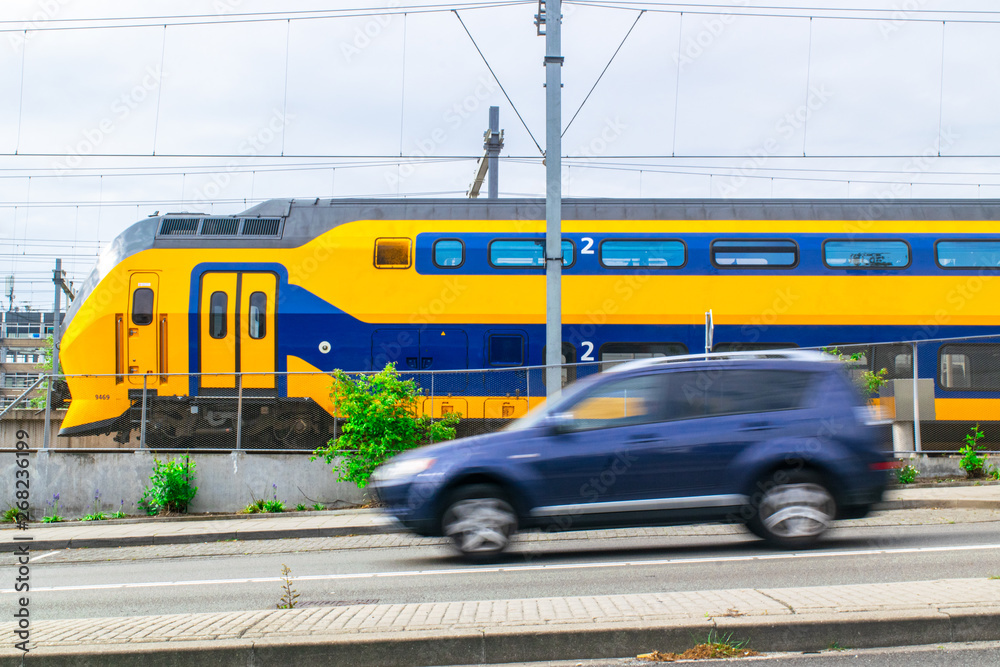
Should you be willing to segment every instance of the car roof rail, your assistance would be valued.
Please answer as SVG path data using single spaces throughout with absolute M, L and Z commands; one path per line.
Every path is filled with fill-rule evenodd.
M 781 359 L 818 362 L 838 361 L 837 357 L 825 352 L 816 350 L 792 348 L 793 349 L 781 349 L 746 351 L 719 352 L 658 357 L 616 363 L 613 367 L 609 368 L 604 372 L 619 372 L 669 364 L 698 361 L 762 359 Z

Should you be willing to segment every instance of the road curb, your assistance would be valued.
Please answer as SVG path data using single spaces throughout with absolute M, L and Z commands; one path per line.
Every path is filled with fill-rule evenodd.
M 35 540 L 31 542 L 32 551 L 78 548 L 103 548 L 200 543 L 222 541 L 242 541 L 311 538 L 388 534 L 398 532 L 390 523 L 379 525 L 339 526 L 334 527 L 213 531 L 202 533 L 133 536 Z M 1000 501 L 963 499 L 895 499 L 881 502 L 874 507 L 874 511 L 883 511 L 909 509 L 1000 509 Z
M 681 651 L 705 640 L 710 632 L 749 642 L 748 647 L 763 652 L 820 651 L 831 647 L 866 648 L 994 640 L 1000 635 L 996 609 L 940 611 L 925 609 L 890 612 L 846 612 L 833 614 L 762 617 L 729 617 L 640 624 L 625 623 L 561 624 L 512 628 L 482 627 L 440 632 L 404 632 L 188 642 L 181 640 L 160 643 L 67 647 L 38 647 L 25 659 L 6 646 L 0 655 L 0 664 L 13 666 L 28 663 L 50 667 L 94 667 L 112 665 L 123 667 L 275 666 L 299 663 L 318 666 L 415 667 L 450 664 L 484 664 L 553 660 L 617 658 L 652 651 Z
M 193 534 L 131 536 L 107 538 L 87 538 L 32 540 L 30 544 L 32 551 L 75 548 L 107 548 L 196 543 L 239 540 L 245 541 L 302 538 L 331 537 L 384 534 L 396 531 L 387 526 L 355 526 L 293 529 L 237 530 L 219 531 Z

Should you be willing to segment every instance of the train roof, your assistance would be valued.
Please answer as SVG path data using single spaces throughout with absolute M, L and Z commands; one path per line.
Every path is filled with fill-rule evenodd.
M 156 230 L 156 246 L 173 247 L 258 247 L 296 247 L 337 226 L 359 220 L 545 220 L 545 199 L 315 199 L 271 199 L 234 216 L 214 217 L 196 213 L 170 214 L 155 219 L 164 221 Z M 1000 200 L 811 200 L 805 199 L 767 200 L 673 199 L 566 199 L 562 203 L 562 220 L 795 220 L 812 221 L 835 220 L 1000 220 Z M 184 220 L 190 225 L 179 234 L 167 223 Z M 217 220 L 222 222 L 211 226 L 203 222 L 197 230 L 190 227 L 197 221 Z M 226 234 L 211 233 L 226 225 L 229 221 Z M 260 224 L 261 220 L 273 221 L 270 227 Z M 243 233 L 246 228 L 257 233 L 248 235 Z

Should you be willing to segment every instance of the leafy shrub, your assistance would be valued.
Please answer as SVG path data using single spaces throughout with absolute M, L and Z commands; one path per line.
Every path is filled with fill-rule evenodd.
M 897 479 L 900 484 L 909 484 L 914 483 L 917 477 L 920 473 L 914 466 L 907 464 L 897 470 Z
M 334 371 L 334 382 L 330 396 L 338 414 L 346 419 L 340 436 L 314 451 L 313 460 L 322 457 L 338 475 L 338 481 L 350 481 L 362 488 L 366 486 L 374 469 L 396 454 L 429 442 L 449 440 L 455 437 L 455 426 L 462 415 L 451 412 L 435 422 L 429 415 L 416 416 L 420 392 L 413 380 L 400 380 L 394 364 L 388 364 L 381 372 L 353 377 L 339 370 Z
M 296 505 L 296 511 L 306 511 L 307 509 L 306 505 L 301 503 L 300 503 Z
M 155 458 L 153 474 L 150 478 L 152 485 L 145 490 L 138 504 L 148 515 L 155 515 L 164 512 L 187 512 L 189 504 L 197 492 L 197 487 L 192 486 L 195 476 L 195 464 L 186 454 L 179 459 L 163 462 Z
M 966 445 L 962 447 L 958 452 L 963 455 L 959 464 L 962 469 L 966 471 L 967 476 L 971 478 L 983 476 L 985 471 L 984 467 L 986 460 L 986 456 L 980 456 L 979 453 L 985 447 L 977 442 L 986 435 L 980 430 L 978 423 L 965 436 Z
M 13 506 L 3 512 L 3 522 L 7 523 L 10 522 L 16 522 L 20 511 L 17 507 Z
M 96 521 L 105 520 L 109 518 L 109 516 L 102 512 L 98 511 L 81 517 L 81 521 Z
M 285 506 L 282 501 L 274 499 L 258 499 L 250 503 L 242 512 L 247 514 L 266 513 L 280 513 L 285 511 Z
M 321 511 L 325 509 L 323 505 L 319 503 L 315 503 L 312 507 L 313 510 L 317 511 Z
M 855 383 L 858 388 L 866 399 L 870 399 L 887 381 L 888 370 L 884 368 L 876 372 L 865 370 L 855 376 Z M 839 349 L 835 347 L 833 348 L 823 348 L 822 351 L 837 357 L 841 361 L 849 364 L 853 364 L 860 361 L 864 354 L 863 352 L 857 352 L 847 355 L 841 353 Z

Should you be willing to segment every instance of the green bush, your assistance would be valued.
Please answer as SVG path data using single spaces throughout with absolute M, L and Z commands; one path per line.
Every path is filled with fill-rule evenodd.
M 282 501 L 275 499 L 268 500 L 266 499 L 259 499 L 252 502 L 246 506 L 242 512 L 247 514 L 266 513 L 280 513 L 285 511 L 285 506 Z
M 986 436 L 980 429 L 978 424 L 975 424 L 965 436 L 966 445 L 959 450 L 962 458 L 959 464 L 962 469 L 966 471 L 967 476 L 971 478 L 984 476 L 985 468 L 986 456 L 980 456 L 979 453 L 983 449 L 983 445 L 978 444 L 978 441 Z
M 331 397 L 337 412 L 345 421 L 340 436 L 329 441 L 327 445 L 316 449 L 312 460 L 322 457 L 338 475 L 338 481 L 351 481 L 361 488 L 365 487 L 374 469 L 396 454 L 430 442 L 449 440 L 455 437 L 455 426 L 462 415 L 453 412 L 436 421 L 427 415 L 416 416 L 420 393 L 413 380 L 401 381 L 393 363 L 389 364 L 381 372 L 353 377 L 339 370 L 335 371 Z
M 155 515 L 164 512 L 174 512 L 185 513 L 197 490 L 192 484 L 195 479 L 195 464 L 186 454 L 179 459 L 164 462 L 154 458 L 154 472 L 150 478 L 152 485 L 145 490 L 138 504 L 148 515 Z
M 900 484 L 909 484 L 914 483 L 917 477 L 920 473 L 914 466 L 907 464 L 898 469 L 897 474 L 897 479 Z

